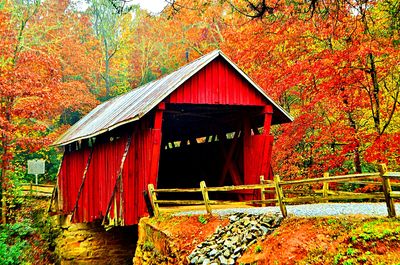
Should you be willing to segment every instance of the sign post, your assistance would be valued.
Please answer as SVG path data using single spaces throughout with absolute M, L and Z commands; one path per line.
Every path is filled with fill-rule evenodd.
M 38 175 L 40 174 L 44 174 L 45 172 L 45 160 L 41 159 L 35 159 L 31 160 L 28 160 L 28 174 L 32 174 L 35 175 L 35 183 L 37 186 L 38 182 Z

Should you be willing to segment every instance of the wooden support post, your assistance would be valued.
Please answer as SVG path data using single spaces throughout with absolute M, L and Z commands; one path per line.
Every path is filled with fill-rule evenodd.
M 264 107 L 264 128 L 263 133 L 264 135 L 268 135 L 270 134 L 270 130 L 272 118 L 273 110 L 272 105 L 268 105 Z
M 388 217 L 393 218 L 391 217 L 396 217 L 396 213 L 394 203 L 393 198 L 391 198 L 390 194 L 392 191 L 391 184 L 390 186 L 390 181 L 388 177 L 384 176 L 387 170 L 387 168 L 385 164 L 379 164 L 379 169 L 380 175 L 382 179 L 383 189 L 384 194 L 388 212 Z
M 274 179 L 275 187 L 276 192 L 279 205 L 282 215 L 285 219 L 287 216 L 287 211 L 286 206 L 285 206 L 283 201 L 284 197 L 282 188 L 280 185 L 280 179 L 279 175 L 275 175 Z
M 151 205 L 153 209 L 154 216 L 157 217 L 159 216 L 159 207 L 157 201 L 156 203 L 157 199 L 156 192 L 155 193 L 154 185 L 152 184 L 148 184 L 148 189 Z
M 322 194 L 323 198 L 329 197 L 328 196 L 329 186 L 329 182 L 323 182 L 323 192 Z M 329 172 L 324 172 L 323 175 L 324 178 L 328 178 L 329 176 Z
M 159 163 L 162 141 L 162 131 L 163 117 L 163 113 L 166 108 L 165 103 L 161 102 L 158 106 L 156 111 L 154 115 L 154 122 L 153 127 L 151 130 L 152 144 L 150 153 L 149 170 L 149 174 L 146 178 L 146 183 L 157 183 L 159 167 Z
M 128 153 L 130 147 L 132 136 L 133 135 L 129 135 L 126 143 L 124 152 L 122 156 L 120 165 L 119 169 L 117 173 L 116 181 L 107 207 L 104 216 L 102 223 L 102 225 L 105 225 L 105 222 L 108 214 L 111 208 L 114 197 L 118 189 L 118 184 L 122 182 L 123 183 L 122 177 L 123 169 L 126 157 Z M 124 218 L 122 215 L 121 218 Z M 123 206 L 124 205 L 120 206 L 123 207 Z M 119 191 L 122 192 L 124 191 Z
M 93 145 L 90 151 L 86 165 L 84 170 L 81 184 L 79 189 L 78 192 L 74 207 L 72 211 L 72 213 L 70 217 L 70 222 L 72 222 L 75 214 L 78 207 L 79 200 L 83 189 L 87 174 L 90 164 L 93 152 Z
M 205 181 L 201 181 L 200 183 L 200 187 L 202 194 L 203 198 L 207 213 L 210 214 L 212 214 L 210 205 L 209 204 L 209 198 L 206 185 Z
M 116 196 L 114 196 L 113 208 L 114 212 L 113 210 L 114 214 L 114 218 L 113 219 L 109 218 L 111 219 L 113 223 L 110 224 L 118 225 L 118 215 L 117 206 L 118 208 L 117 203 Z
M 154 217 L 154 213 L 150 198 L 149 199 L 149 194 L 147 190 L 144 190 L 143 193 L 144 198 L 146 205 L 147 210 L 150 216 L 150 217 Z
M 261 196 L 261 200 L 264 201 L 265 201 L 266 197 L 265 196 L 265 189 L 263 186 L 260 190 Z M 260 184 L 264 184 L 264 175 L 261 175 L 260 178 Z M 263 203 L 263 204 L 260 205 L 263 207 L 264 207 L 267 205 Z

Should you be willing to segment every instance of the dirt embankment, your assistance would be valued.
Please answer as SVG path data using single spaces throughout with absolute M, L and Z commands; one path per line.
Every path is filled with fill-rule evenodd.
M 361 264 L 400 264 L 400 219 L 375 218 L 360 216 L 344 216 L 340 217 L 298 218 L 289 218 L 283 221 L 281 226 L 263 240 L 259 240 L 248 249 L 235 263 L 240 265 L 251 264 L 340 264 L 350 265 Z M 175 217 L 169 216 L 163 216 L 157 219 L 146 219 L 141 222 L 138 246 L 136 251 L 135 264 L 188 264 L 186 258 L 195 247 L 213 233 L 219 225 L 227 225 L 229 220 L 220 217 L 192 216 Z

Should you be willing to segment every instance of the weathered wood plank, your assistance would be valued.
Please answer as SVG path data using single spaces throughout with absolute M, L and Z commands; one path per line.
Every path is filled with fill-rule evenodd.
M 254 184 L 252 185 L 247 185 L 233 186 L 235 185 L 230 186 L 214 187 L 207 187 L 207 191 L 210 192 L 214 192 L 233 191 L 246 190 L 263 189 L 261 188 L 267 189 L 271 189 L 275 188 L 275 186 L 271 184 Z M 170 189 L 155 189 L 156 194 L 157 193 L 186 193 L 201 192 L 201 188 L 181 188 L 183 189 L 177 188 L 172 188 Z
M 284 203 L 284 195 L 282 189 L 282 188 L 280 185 L 280 179 L 279 175 L 275 175 L 274 179 L 276 192 L 277 196 L 277 198 L 282 215 L 285 219 L 287 216 L 287 211 L 286 207 Z
M 265 193 L 266 195 L 265 190 L 265 189 L 263 186 L 260 190 L 261 200 L 265 200 L 266 198 Z M 264 184 L 265 180 L 264 179 L 264 175 L 261 175 L 260 178 L 260 184 Z M 262 206 L 266 206 L 264 203 Z
M 383 191 L 385 198 L 386 203 L 389 217 L 396 217 L 396 213 L 393 199 L 391 198 L 390 194 L 392 191 L 390 184 L 390 180 L 389 178 L 385 176 L 385 174 L 387 171 L 386 165 L 384 164 L 380 164 L 379 167 L 379 171 L 382 179 L 383 187 Z
M 329 186 L 329 182 L 323 182 L 323 190 L 322 188 L 323 192 L 322 195 L 323 197 L 327 197 L 328 196 Z M 325 179 L 329 178 L 329 172 L 324 172 L 323 174 L 323 178 Z
M 385 200 L 383 194 L 361 194 L 359 195 L 343 195 L 323 197 L 317 196 L 308 196 L 293 198 L 284 198 L 283 201 L 285 203 L 294 203 L 313 202 L 320 202 L 333 201 L 352 200 L 373 199 Z
M 266 204 L 276 203 L 279 201 L 276 199 L 268 199 L 264 200 L 255 200 L 239 201 L 218 201 L 210 200 L 210 204 L 215 205 L 243 205 Z
M 30 192 L 30 191 L 35 192 L 52 193 L 54 188 L 54 185 L 50 186 L 51 185 L 45 186 L 41 186 L 32 184 L 32 186 L 30 185 L 24 185 L 20 186 L 21 190 L 21 191 L 25 191 Z
M 158 205 L 159 203 L 157 199 L 156 193 L 154 189 L 154 185 L 153 184 L 149 184 L 148 186 L 148 190 L 151 204 L 153 209 L 154 215 L 156 218 L 159 214 L 159 209 Z
M 360 174 L 354 174 L 346 175 L 334 176 L 326 178 L 318 178 L 308 179 L 296 180 L 282 181 L 281 180 L 280 185 L 296 185 L 312 183 L 313 183 L 334 182 L 340 180 L 347 180 L 363 178 L 370 177 L 375 177 L 379 176 L 379 173 L 364 173 Z
M 30 197 L 28 196 L 41 197 L 50 197 L 52 196 L 52 192 L 45 192 L 37 191 L 39 192 L 33 191 L 23 191 L 21 192 L 23 196 L 27 196 Z
M 165 205 L 204 205 L 204 201 L 202 200 L 154 200 L 154 204 Z
M 52 188 L 56 185 L 52 184 L 34 184 L 28 183 L 24 183 L 19 186 L 23 188 L 24 188 L 32 186 L 33 187 L 42 187 L 46 188 L 44 187 Z
M 390 193 L 390 197 L 393 198 L 400 199 L 400 191 L 393 191 Z
M 267 199 L 265 200 L 257 200 L 239 201 L 241 202 L 235 201 L 224 201 L 210 200 L 208 201 L 210 205 L 243 205 L 260 204 L 264 204 L 275 203 L 279 201 L 276 199 Z M 204 205 L 204 201 L 202 200 L 156 200 L 155 203 L 162 205 Z
M 155 189 L 154 191 L 157 193 L 186 193 L 201 192 L 201 189 L 199 188 L 172 188 L 168 189 Z
M 210 205 L 209 204 L 209 198 L 207 189 L 205 181 L 201 181 L 200 183 L 200 187 L 203 198 L 207 213 L 210 214 L 212 214 Z
M 400 179 L 400 172 L 386 172 L 384 175 L 384 177 L 399 179 Z
M 214 187 L 209 187 L 207 188 L 208 192 L 229 191 L 248 190 L 260 189 L 264 188 L 265 189 L 270 189 L 275 188 L 275 186 L 270 184 L 254 184 L 252 185 L 248 185 L 232 186 Z

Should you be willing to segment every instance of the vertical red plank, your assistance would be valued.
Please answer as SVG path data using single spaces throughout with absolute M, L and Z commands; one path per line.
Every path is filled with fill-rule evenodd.
M 170 99 L 170 103 L 208 104 L 248 105 L 252 105 L 259 106 L 263 105 L 267 102 L 262 95 L 232 67 L 222 59 L 220 58 L 211 62 L 184 83 L 171 94 Z
M 218 75 L 217 75 L 219 83 L 219 92 L 217 96 L 218 98 L 218 104 L 225 104 L 226 100 L 226 94 L 224 86 L 224 78 L 225 80 L 224 73 L 224 66 L 221 60 L 218 60 L 219 69 L 218 70 Z
M 267 105 L 265 106 L 264 107 L 264 134 L 269 135 L 270 131 L 271 123 L 272 119 L 273 109 L 271 105 Z
M 199 84 L 203 85 L 197 89 L 200 91 L 198 92 L 201 96 L 201 100 L 198 102 L 206 102 L 206 98 L 207 82 L 207 77 L 206 68 L 203 68 L 199 73 L 199 79 L 203 80 L 201 81 L 203 82 Z
M 224 102 L 221 104 L 228 104 L 230 101 L 230 95 L 228 87 L 227 69 L 227 67 L 223 67 L 222 70 L 223 85 L 224 97 Z
M 204 84 L 203 79 L 201 75 L 196 75 L 197 77 L 196 87 L 195 91 L 197 99 L 197 102 L 201 102 L 201 91 L 203 88 Z M 201 69 L 200 71 L 202 71 Z

